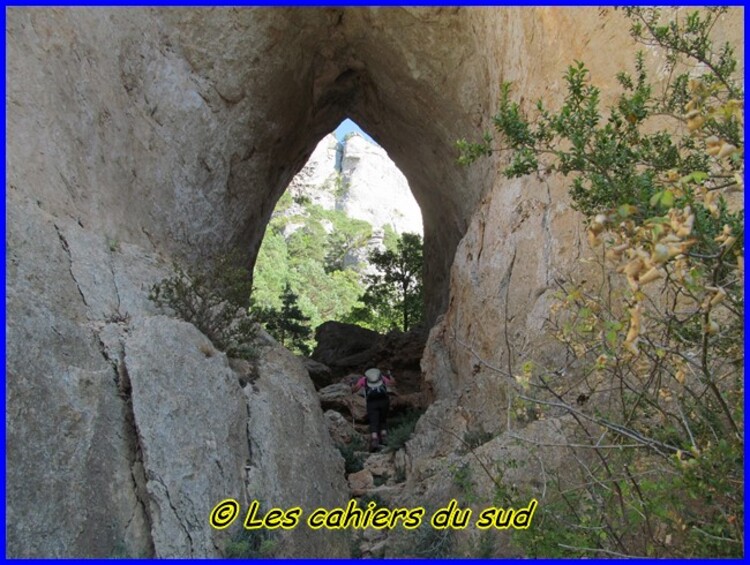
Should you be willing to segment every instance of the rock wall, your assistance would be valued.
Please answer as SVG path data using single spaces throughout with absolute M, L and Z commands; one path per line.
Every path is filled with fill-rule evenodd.
M 160 275 L 152 256 L 135 246 L 123 244 L 117 252 L 110 252 L 104 237 L 87 231 L 68 219 L 52 217 L 37 206 L 9 205 L 6 255 L 7 293 L 6 429 L 7 443 L 7 554 L 20 557 L 62 557 L 80 555 L 96 557 L 153 555 L 144 479 L 131 407 L 126 390 L 119 334 L 123 332 L 126 308 L 134 312 L 136 303 L 148 312 L 145 295 L 138 296 L 139 287 Z
M 339 142 L 332 133 L 325 136 L 316 146 L 305 165 L 293 178 L 287 189 L 294 197 L 302 196 L 308 198 L 312 203 L 320 206 L 327 210 L 332 210 L 336 208 L 338 171 L 337 167 Z M 294 210 L 295 214 L 299 210 Z
M 10 207 L 7 260 L 7 463 L 8 555 L 23 557 L 220 557 L 229 537 L 208 527 L 208 517 L 214 505 L 228 496 L 237 499 L 244 511 L 261 484 L 263 496 L 310 506 L 338 506 L 347 493 L 340 458 L 331 443 L 313 385 L 297 358 L 273 343 L 260 348 L 259 372 L 255 386 L 247 384 L 250 368 L 234 365 L 191 325 L 159 314 L 147 297 L 150 286 L 171 273 L 163 258 L 132 244 L 115 244 L 69 220 L 54 218 L 36 208 Z M 297 555 L 346 555 L 348 550 L 340 535 L 323 533 L 313 537 L 302 527 L 289 535 L 285 543 Z M 265 468 L 278 459 L 260 482 L 250 480 L 248 461 Z M 316 431 L 316 440 L 289 432 L 290 426 Z M 297 418 L 278 419 L 277 414 L 292 409 Z
M 136 320 L 129 328 L 124 347 L 124 361 L 131 388 L 131 398 L 146 484 L 148 511 L 155 557 L 221 557 L 216 531 L 206 527 L 207 517 L 214 505 L 228 497 L 236 498 L 246 507 L 243 476 L 245 463 L 249 456 L 246 428 L 248 410 L 237 376 L 224 356 L 215 351 L 210 341 L 190 324 L 161 316 Z
M 407 180 L 390 158 L 384 149 L 355 134 L 339 143 L 333 134 L 329 134 L 318 143 L 304 167 L 294 178 L 287 189 L 294 197 L 301 196 L 327 210 L 340 210 L 350 217 L 368 222 L 381 234 L 386 223 L 398 233 L 408 232 L 421 234 L 423 230 L 421 212 L 412 194 Z M 294 204 L 286 214 L 293 215 L 301 211 Z
M 567 192 L 568 180 L 558 175 L 547 174 L 509 180 L 498 175 L 478 204 L 467 231 L 457 249 L 451 271 L 450 302 L 442 320 L 434 328 L 422 366 L 437 398 L 458 401 L 486 431 L 499 431 L 506 418 L 502 402 L 488 406 L 485 399 L 500 396 L 513 380 L 510 375 L 531 351 L 542 361 L 556 362 L 556 352 L 542 331 L 558 280 L 565 276 L 588 250 L 579 215 L 570 208 Z M 524 110 L 531 111 L 539 98 L 552 107 L 559 104 L 565 92 L 564 73 L 574 59 L 585 62 L 597 87 L 601 88 L 603 105 L 612 101 L 617 91 L 616 74 L 620 69 L 632 69 L 634 54 L 640 47 L 629 37 L 629 22 L 621 11 L 609 9 L 536 8 L 532 10 L 496 10 L 490 19 L 473 12 L 481 36 L 496 38 L 486 43 L 488 58 L 502 63 L 489 67 L 489 93 L 496 99 L 500 83 L 510 80 Z M 744 40 L 737 11 L 726 15 L 716 38 L 741 46 Z M 663 53 L 649 47 L 645 61 L 657 79 L 666 79 Z M 495 155 L 495 167 L 499 172 L 505 164 Z M 478 129 L 492 127 L 486 117 Z M 737 48 L 741 74 L 745 64 Z M 583 33 L 569 33 L 573 29 L 587 30 Z
M 553 175 L 540 175 L 523 179 L 506 180 L 499 176 L 481 199 L 454 256 L 448 308 L 431 331 L 421 366 L 434 402 L 418 424 L 416 436 L 406 446 L 409 482 L 402 503 L 423 500 L 449 500 L 456 492 L 454 469 L 469 468 L 474 498 L 492 500 L 499 490 L 486 474 L 486 468 L 503 477 L 503 486 L 542 498 L 546 491 L 545 478 L 556 475 L 565 480 L 576 464 L 569 452 L 560 451 L 572 422 L 566 415 L 538 420 L 534 414 L 518 413 L 513 401 L 520 391 L 514 378 L 524 361 L 531 359 L 551 367 L 564 365 L 564 354 L 544 333 L 557 286 L 571 270 L 586 268 L 580 262 L 589 251 L 581 218 L 569 205 L 566 179 Z M 490 70 L 489 90 L 496 98 L 501 81 L 511 81 L 523 108 L 530 111 L 538 98 L 551 107 L 560 103 L 564 90 L 563 72 L 573 60 L 584 60 L 596 85 L 602 89 L 603 103 L 611 101 L 616 90 L 615 73 L 620 69 L 632 69 L 633 55 L 638 48 L 628 36 L 629 26 L 622 13 L 614 10 L 535 8 L 535 18 L 525 18 L 525 11 L 499 10 L 495 18 L 481 19 L 480 29 L 498 41 L 487 41 L 491 59 L 503 62 Z M 738 12 L 726 16 L 716 38 L 733 42 L 739 55 L 744 40 Z M 657 77 L 665 78 L 663 56 L 654 49 L 646 50 L 646 64 Z M 466 531 L 457 536 L 455 551 L 470 551 L 478 546 L 477 532 Z M 518 557 L 523 553 L 508 542 L 512 532 L 501 538 L 493 556 Z M 491 439 L 467 455 L 463 438 L 481 435 Z M 505 163 L 495 158 L 495 166 L 499 171 Z M 484 118 L 479 128 L 492 127 Z M 586 33 L 570 33 L 573 28 Z
M 303 520 L 316 508 L 338 508 L 346 505 L 348 494 L 344 472 L 344 460 L 332 443 L 315 389 L 307 372 L 296 357 L 282 347 L 274 346 L 265 349 L 257 368 L 257 377 L 245 390 L 249 407 L 249 417 L 247 421 L 250 455 L 247 473 L 247 496 L 281 508 L 303 507 Z M 302 523 L 296 529 L 279 533 L 277 555 L 289 558 L 301 557 L 338 558 L 349 557 L 348 531 L 314 531 Z
M 468 171 L 455 166 L 453 142 L 467 131 L 466 104 L 475 112 L 477 98 L 470 93 L 485 71 L 459 62 L 470 57 L 474 44 L 467 18 L 443 9 L 282 10 L 250 8 L 209 10 L 10 10 L 8 19 L 9 155 L 23 155 L 8 168 L 9 189 L 55 213 L 77 218 L 96 233 L 195 259 L 230 245 L 242 245 L 251 265 L 275 203 L 323 136 L 348 114 L 368 129 L 410 180 L 425 221 L 428 310 L 432 320 L 445 308 L 451 259 L 482 187 L 480 169 Z M 432 88 L 443 76 L 452 79 L 438 90 Z M 439 120 L 416 119 L 426 114 L 445 116 Z
M 353 135 L 343 144 L 342 175 L 345 185 L 344 194 L 338 207 L 349 216 L 366 221 L 382 232 L 383 226 L 389 225 L 399 234 L 406 232 L 421 234 L 423 230 L 421 212 L 410 191 L 408 181 L 389 158 L 385 150 L 369 142 L 361 136 Z
M 540 96 L 550 102 L 562 96 L 562 71 L 572 59 L 584 59 L 607 97 L 614 82 L 613 68 L 628 64 L 632 46 L 622 14 L 611 10 L 554 8 L 210 9 L 8 9 L 6 14 L 7 92 L 6 262 L 7 368 L 6 392 L 8 556 L 216 555 L 225 539 L 208 532 L 203 498 L 240 488 L 243 447 L 238 427 L 241 394 L 220 354 L 204 359 L 198 356 L 202 336 L 180 324 L 160 318 L 147 298 L 149 286 L 170 272 L 171 260 L 201 261 L 218 251 L 241 245 L 251 266 L 274 204 L 323 136 L 349 115 L 385 148 L 409 180 L 424 219 L 428 320 L 444 316 L 432 333 L 423 365 L 442 417 L 457 429 L 501 430 L 512 362 L 536 343 L 554 277 L 572 264 L 579 254 L 578 219 L 568 207 L 562 179 L 546 178 L 507 182 L 498 174 L 503 162 L 491 158 L 467 170 L 455 164 L 454 140 L 489 129 L 500 82 L 514 80 L 527 105 Z M 302 470 L 320 476 L 296 503 L 335 502 L 344 490 L 323 481 L 340 463 L 306 458 L 305 440 L 268 417 L 266 438 L 281 437 L 301 453 L 279 463 L 278 444 L 258 441 L 259 476 L 272 481 L 276 467 L 294 482 Z M 288 403 L 303 424 L 325 427 L 320 409 L 302 402 L 310 387 L 290 384 L 278 394 L 259 385 L 260 414 L 286 414 Z M 412 494 L 445 469 L 428 441 L 413 456 L 411 469 L 423 465 Z M 341 541 L 299 533 L 293 554 L 342 555 Z M 206 453 L 202 478 L 167 461 L 169 449 L 179 445 L 183 455 Z M 735 10 L 719 31 L 742 44 L 742 12 Z M 197 424 L 193 417 L 227 405 L 232 416 L 228 421 Z M 205 389 L 194 375 L 175 370 L 187 363 L 205 370 Z M 269 493 L 282 493 L 281 482 L 266 487 Z M 660 66 L 649 52 L 649 65 Z

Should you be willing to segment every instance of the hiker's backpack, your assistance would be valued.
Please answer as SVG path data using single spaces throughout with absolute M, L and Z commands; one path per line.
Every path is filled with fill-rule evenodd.
M 366 379 L 365 382 L 365 397 L 369 399 L 369 398 L 373 398 L 371 399 L 386 397 L 388 393 L 387 387 L 385 383 L 384 379 L 381 378 L 380 383 L 374 386 L 370 384 Z

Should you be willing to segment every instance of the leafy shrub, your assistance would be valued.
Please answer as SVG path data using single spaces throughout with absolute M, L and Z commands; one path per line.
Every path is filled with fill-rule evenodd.
M 470 450 L 478 447 L 492 440 L 494 436 L 492 433 L 481 430 L 475 430 L 473 431 L 468 431 L 464 434 L 463 441 L 465 447 Z
M 417 422 L 423 413 L 423 411 L 411 410 L 398 418 L 393 418 L 389 427 L 386 444 L 387 443 L 387 451 L 396 451 L 404 446 L 413 433 Z M 394 426 L 392 423 L 399 422 Z
M 335 178 L 334 191 L 334 195 L 337 201 L 344 200 L 347 196 L 350 189 L 349 184 L 341 173 L 338 173 Z
M 623 93 L 605 115 L 599 110 L 599 94 L 584 64 L 577 61 L 564 75 L 569 90 L 560 111 L 552 112 L 540 102 L 532 119 L 511 98 L 511 85 L 504 86 L 495 124 L 509 154 L 508 177 L 553 171 L 573 177 L 570 192 L 574 206 L 586 216 L 589 243 L 596 252 L 589 262 L 602 276 L 593 282 L 589 273 L 570 277 L 561 289 L 551 322 L 552 333 L 568 348 L 568 366 L 547 368 L 528 360 L 515 378 L 524 392 L 521 398 L 555 414 L 571 414 L 579 429 L 569 443 L 579 465 L 549 493 L 533 529 L 517 533 L 532 556 L 742 556 L 743 546 L 743 416 L 744 212 L 731 205 L 733 191 L 743 190 L 742 136 L 744 93 L 734 74 L 737 64 L 730 45 L 715 48 L 709 33 L 726 9 L 708 8 L 665 23 L 658 9 L 628 8 L 635 40 L 664 51 L 670 79 L 664 91 L 651 85 L 642 54 L 635 56 L 635 76 L 622 72 L 616 76 Z M 481 144 L 460 143 L 465 163 L 497 150 L 488 135 Z
M 242 528 L 235 534 L 227 545 L 224 552 L 226 558 L 266 558 L 273 557 L 278 543 L 275 533 L 273 531 L 263 528 L 252 530 Z
M 475 492 L 474 481 L 472 474 L 472 468 L 468 463 L 464 463 L 452 470 L 452 474 L 453 484 L 459 489 L 463 496 L 461 501 L 467 504 L 473 504 L 477 502 L 477 497 Z
M 366 456 L 366 448 L 364 440 L 359 435 L 355 435 L 349 444 L 343 445 L 338 445 L 337 447 L 344 459 L 345 463 L 345 471 L 347 475 L 353 473 L 360 471 L 364 468 L 364 463 Z
M 415 530 L 413 551 L 415 556 L 428 559 L 434 559 L 450 557 L 454 542 L 452 529 L 447 528 L 442 530 L 433 528 L 429 520 L 423 520 L 419 527 Z
M 248 315 L 252 286 L 250 274 L 247 269 L 241 266 L 241 255 L 235 252 L 217 257 L 214 261 L 203 267 L 184 270 L 178 265 L 174 266 L 175 276 L 164 279 L 152 287 L 149 298 L 159 305 L 171 307 L 183 320 L 191 323 L 208 337 L 216 347 L 231 356 L 249 359 L 253 358 L 255 354 L 252 344 L 257 332 L 257 325 Z
M 371 493 L 367 493 L 361 497 L 358 501 L 357 506 L 362 509 L 367 508 L 370 503 L 375 503 L 375 508 L 390 508 L 379 495 Z

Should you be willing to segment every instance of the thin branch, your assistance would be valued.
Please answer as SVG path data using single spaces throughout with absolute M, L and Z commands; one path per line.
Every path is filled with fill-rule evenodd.
M 471 353 L 477 361 L 477 362 L 493 371 L 506 377 L 514 380 L 512 374 L 486 361 L 468 344 L 464 342 L 459 338 L 455 328 L 451 325 L 449 325 L 452 333 L 452 339 Z
M 621 435 L 631 438 L 642 444 L 651 448 L 664 457 L 668 457 L 668 454 L 663 452 L 659 448 L 671 451 L 675 453 L 682 451 L 678 448 L 654 439 L 648 438 L 635 431 L 613 423 L 600 418 L 595 418 L 584 413 L 562 402 L 550 402 L 519 395 L 520 398 L 535 403 L 555 407 L 562 408 L 573 414 L 592 422 L 610 429 Z
M 573 447 L 577 448 L 600 449 L 613 449 L 620 450 L 628 448 L 644 448 L 648 447 L 640 443 L 626 444 L 594 444 L 596 445 L 588 444 L 562 443 L 538 442 L 512 433 L 507 435 L 514 439 L 522 441 L 541 447 L 557 447 L 568 448 Z
M 613 556 L 617 557 L 628 558 L 642 558 L 642 557 L 630 555 L 609 550 L 600 548 L 589 548 L 573 546 L 565 544 L 559 543 L 557 545 L 560 547 L 577 551 L 581 551 L 597 553 L 602 553 Z
M 739 540 L 732 539 L 714 535 L 707 532 L 696 526 L 693 526 L 693 529 L 698 532 L 712 539 L 737 544 L 743 543 Z
M 444 427 L 431 418 L 427 418 L 427 421 L 436 428 L 452 436 L 460 441 L 468 450 L 472 454 L 479 464 L 484 472 L 498 489 L 502 489 L 502 486 L 491 473 L 484 463 L 475 452 L 473 447 L 461 437 L 451 430 Z

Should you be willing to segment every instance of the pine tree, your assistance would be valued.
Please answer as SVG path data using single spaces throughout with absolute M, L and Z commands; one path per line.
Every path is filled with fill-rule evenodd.
M 311 331 L 308 325 L 310 318 L 303 314 L 298 304 L 299 296 L 292 291 L 291 285 L 287 282 L 281 297 L 282 305 L 280 310 L 272 307 L 262 309 L 255 314 L 266 329 L 281 345 L 290 347 L 305 355 L 309 354 L 309 348 L 305 341 L 310 335 Z

